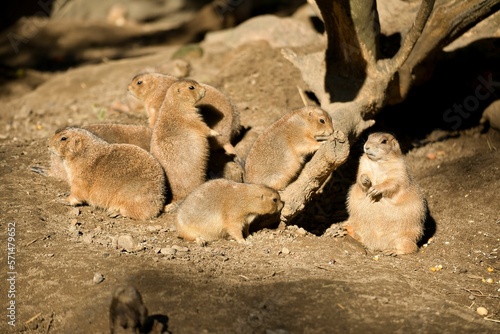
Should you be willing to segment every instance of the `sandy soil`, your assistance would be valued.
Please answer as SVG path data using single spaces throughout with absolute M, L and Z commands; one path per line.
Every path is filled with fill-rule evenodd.
M 0 123 L 0 238 L 3 280 L 14 277 L 0 288 L 1 312 L 0 331 L 35 333 L 107 333 L 109 324 L 108 312 L 113 288 L 130 283 L 138 288 L 151 315 L 157 322 L 156 332 L 187 333 L 495 333 L 500 330 L 500 209 L 500 134 L 477 124 L 483 105 L 456 130 L 443 121 L 443 112 L 475 92 L 480 75 L 499 81 L 499 68 L 471 51 L 468 57 L 456 57 L 443 63 L 433 80 L 415 91 L 404 105 L 388 108 L 380 116 L 375 129 L 393 132 L 400 138 L 413 174 L 423 189 L 429 204 L 431 216 L 425 241 L 417 254 L 393 257 L 367 252 L 351 239 L 326 235 L 324 230 L 345 218 L 345 194 L 354 177 L 363 139 L 352 147 L 351 157 L 300 217 L 289 226 L 255 231 L 250 237 L 251 245 L 241 245 L 233 241 L 221 240 L 202 247 L 178 239 L 170 217 L 165 214 L 150 221 L 110 218 L 102 211 L 87 206 L 72 208 L 57 202 L 69 193 L 66 183 L 32 172 L 31 167 L 48 167 L 47 138 L 59 127 L 100 122 L 146 123 L 142 113 L 118 111 L 110 107 L 118 101 L 127 104 L 126 85 L 133 75 L 150 65 L 173 70 L 175 65 L 171 58 L 179 47 L 159 47 L 151 55 L 83 65 L 56 72 L 25 71 L 3 82 L 0 103 L 2 109 Z M 233 49 L 203 47 L 203 56 L 186 57 L 191 66 L 190 77 L 219 87 L 231 97 L 241 112 L 244 135 L 238 141 L 237 150 L 243 157 L 259 133 L 282 114 L 302 105 L 296 86 L 307 89 L 296 69 L 281 57 L 280 50 L 262 42 L 255 42 Z M 14 231 L 15 263 L 8 269 L 8 231 Z M 8 324 L 9 304 L 15 300 L 15 327 Z M 471 58 L 475 61 L 461 75 L 456 74 L 464 63 L 470 64 Z M 489 312 L 486 318 L 476 312 L 477 307 L 485 307 Z M 494 90 L 486 103 L 500 96 Z M 8 297 L 9 287 L 15 287 L 15 296 Z M 133 238 L 130 245 L 123 243 L 124 236 Z M 96 274 L 104 276 L 102 282 L 93 281 Z

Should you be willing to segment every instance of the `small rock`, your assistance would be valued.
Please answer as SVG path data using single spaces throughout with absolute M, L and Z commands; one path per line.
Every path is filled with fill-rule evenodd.
M 104 277 L 101 273 L 97 272 L 95 274 L 94 272 L 93 281 L 96 284 L 102 283 L 100 282 L 104 281 Z
M 303 228 L 302 227 L 300 228 L 296 231 L 297 234 L 301 236 L 305 236 L 308 232 Z
M 190 250 L 188 249 L 190 248 L 176 245 L 174 245 L 170 248 L 174 249 L 179 252 L 187 252 Z
M 284 247 L 283 248 L 281 251 L 281 253 L 286 255 L 289 254 L 290 254 L 290 250 L 288 248 Z
M 71 214 L 75 216 L 79 216 L 81 212 L 79 208 L 76 207 L 71 209 Z
M 136 240 L 130 235 L 122 235 L 118 237 L 117 244 L 118 248 L 119 248 L 128 252 L 131 252 L 137 250 L 138 244 Z
M 93 241 L 93 237 L 95 237 L 91 234 L 86 234 L 82 239 L 83 242 L 87 244 L 91 244 Z
M 167 247 L 165 248 L 161 248 L 159 253 L 165 255 L 175 255 L 177 251 L 175 248 L 171 248 Z
M 147 227 L 148 232 L 158 232 L 160 231 L 162 227 L 158 225 L 152 225 Z
M 488 314 L 488 310 L 484 307 L 478 307 L 476 310 L 477 313 L 482 316 L 487 316 Z

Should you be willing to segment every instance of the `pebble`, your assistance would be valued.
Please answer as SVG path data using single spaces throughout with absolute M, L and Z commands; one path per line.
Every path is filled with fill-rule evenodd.
M 118 248 L 119 248 L 128 252 L 131 252 L 137 250 L 138 244 L 136 240 L 130 235 L 122 235 L 118 237 L 117 244 Z
M 286 255 L 289 254 L 290 254 L 290 250 L 288 248 L 284 247 L 283 247 L 281 251 L 281 253 Z
M 100 282 L 104 281 L 104 277 L 101 273 L 97 272 L 95 274 L 94 272 L 93 281 L 96 284 L 102 283 Z
M 301 228 L 303 227 L 299 228 L 296 232 L 298 235 L 303 236 L 307 235 L 308 232 L 303 228 Z
M 188 249 L 190 248 L 176 245 L 174 245 L 170 248 L 174 249 L 179 252 L 187 252 L 190 250 Z
M 83 242 L 87 244 L 91 244 L 93 241 L 93 237 L 95 237 L 91 234 L 86 234 L 82 239 Z
M 488 314 L 488 310 L 484 307 L 478 307 L 476 310 L 477 313 L 482 316 L 487 316 Z
M 167 247 L 165 248 L 161 248 L 159 252 L 160 254 L 167 255 L 175 255 L 177 251 L 175 248 Z
M 79 214 L 81 213 L 80 209 L 75 207 L 76 208 L 72 208 L 71 210 L 71 214 L 75 216 L 81 215 Z
M 158 232 L 160 231 L 162 227 L 159 225 L 151 225 L 147 227 L 148 232 Z

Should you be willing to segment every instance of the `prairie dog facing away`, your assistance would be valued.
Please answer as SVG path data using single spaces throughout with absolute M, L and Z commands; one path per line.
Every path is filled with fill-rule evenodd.
M 319 107 L 307 106 L 287 113 L 266 129 L 257 139 L 249 151 L 245 164 L 245 171 L 244 178 L 246 182 L 263 184 L 277 190 L 282 190 L 295 179 L 300 172 L 307 156 L 315 152 L 325 140 L 333 134 L 333 127 L 330 115 Z
M 259 215 L 272 214 L 279 212 L 283 206 L 279 193 L 275 190 L 263 185 L 234 182 L 226 179 L 217 179 L 206 182 L 194 190 L 180 205 L 178 209 L 176 225 L 179 236 L 188 241 L 195 241 L 200 245 L 204 245 L 208 242 L 230 236 L 239 243 L 245 243 L 245 238 L 249 233 L 249 227 L 252 221 Z
M 220 135 L 210 139 L 211 144 L 216 148 L 223 148 L 228 154 L 236 156 L 236 152 L 230 141 L 240 132 L 240 119 L 239 112 L 228 97 L 219 90 L 212 86 L 203 83 L 199 83 L 205 90 L 205 95 L 196 105 L 199 109 L 204 120 L 210 128 L 219 133 Z M 144 104 L 148 117 L 149 126 L 153 128 L 158 116 L 159 110 L 163 103 L 166 94 L 171 85 L 178 80 L 175 76 L 158 73 L 150 72 L 136 75 L 128 85 L 127 89 L 130 94 L 139 100 Z
M 427 208 L 425 200 L 418 186 L 409 173 L 405 160 L 397 140 L 390 134 L 377 132 L 370 135 L 364 146 L 364 153 L 360 159 L 356 182 L 351 188 L 348 195 L 347 206 L 349 217 L 347 221 L 343 224 L 348 234 L 371 250 L 378 250 L 388 254 L 406 254 L 416 252 L 418 248 L 417 243 L 423 235 L 425 217 Z
M 149 152 L 152 132 L 150 128 L 142 125 L 122 124 L 103 123 L 101 124 L 93 124 L 80 127 L 89 131 L 98 137 L 109 143 L 117 143 L 130 144 L 138 146 Z M 50 157 L 51 161 L 49 175 L 56 178 L 64 181 L 68 181 L 68 179 L 61 159 L 56 154 L 52 153 Z
M 84 203 L 105 209 L 112 215 L 120 214 L 125 217 L 143 220 L 150 219 L 158 216 L 163 208 L 165 202 L 166 182 L 164 172 L 160 165 L 152 155 L 137 146 L 128 144 L 110 144 L 94 135 L 88 131 L 80 128 L 67 128 L 56 131 L 49 141 L 49 150 L 63 161 L 63 165 L 71 188 L 70 196 L 65 200 L 71 205 L 79 205 Z
M 142 296 L 136 288 L 132 286 L 128 286 L 124 287 L 119 287 L 114 290 L 109 310 L 110 324 L 110 334 L 127 333 L 143 333 L 145 328 L 148 311 L 143 302 Z
M 164 103 L 160 109 L 153 131 L 151 143 L 151 153 L 158 160 L 165 171 L 172 194 L 172 203 L 184 198 L 195 188 L 205 182 L 207 164 L 209 153 L 208 137 L 218 134 L 205 124 L 201 118 L 195 105 L 205 95 L 205 89 L 194 80 L 180 80 L 172 84 L 167 92 Z

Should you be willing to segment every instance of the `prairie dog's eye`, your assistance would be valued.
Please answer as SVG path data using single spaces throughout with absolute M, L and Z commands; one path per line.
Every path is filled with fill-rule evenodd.
M 273 198 L 273 202 L 277 203 L 278 199 L 277 198 Z
M 194 90 L 195 88 L 195 87 L 191 85 L 192 86 L 187 87 L 191 90 Z
M 321 118 L 319 119 L 321 120 L 319 120 L 321 124 L 325 124 L 326 123 L 325 119 Z
M 144 81 L 141 80 L 137 81 L 137 85 L 141 85 L 143 82 Z
M 387 139 L 383 139 L 381 142 L 382 144 L 386 144 L 387 143 Z
M 61 137 L 60 141 L 65 141 L 68 139 L 66 138 L 68 137 L 64 136 L 62 137 Z

